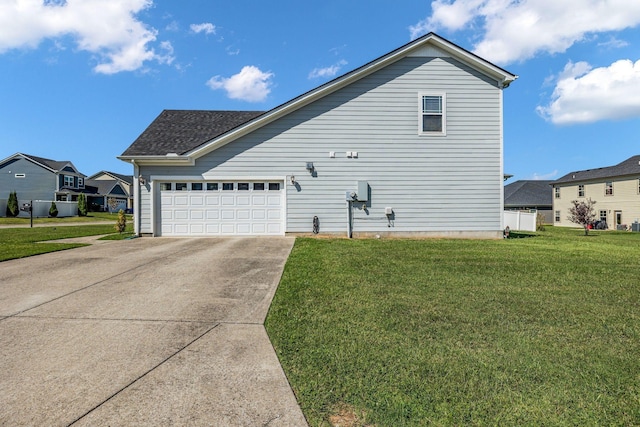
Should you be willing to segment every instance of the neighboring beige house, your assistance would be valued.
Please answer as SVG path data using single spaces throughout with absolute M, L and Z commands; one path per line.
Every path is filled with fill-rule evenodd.
M 571 172 L 553 182 L 553 201 L 554 225 L 561 226 L 577 226 L 567 219 L 572 200 L 583 200 L 590 199 L 596 202 L 595 207 L 597 219 L 606 222 L 608 229 L 620 229 L 629 227 L 640 220 L 640 155 L 636 155 L 614 166 Z
M 94 197 L 92 201 L 100 205 L 102 209 L 107 210 L 132 209 L 133 205 L 133 192 L 132 188 L 133 180 L 133 175 L 125 175 L 103 170 L 86 178 L 86 184 L 96 187 L 99 197 Z M 116 205 L 111 207 L 108 205 L 111 199 L 116 200 Z

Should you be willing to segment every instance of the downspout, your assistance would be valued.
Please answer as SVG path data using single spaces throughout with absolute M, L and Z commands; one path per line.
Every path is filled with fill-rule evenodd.
M 136 236 L 140 236 L 140 209 L 141 205 L 140 200 L 140 192 L 139 171 L 139 167 L 136 163 L 135 160 L 131 160 L 134 168 L 133 178 L 134 182 L 133 191 L 134 189 L 134 201 L 133 205 L 134 209 L 133 215 L 134 229 L 134 233 Z

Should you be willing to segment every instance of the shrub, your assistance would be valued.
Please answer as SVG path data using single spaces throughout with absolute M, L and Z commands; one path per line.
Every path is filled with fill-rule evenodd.
M 49 216 L 52 217 L 57 217 L 58 213 L 57 207 L 54 201 L 52 201 L 51 204 L 49 211 Z
M 117 221 L 115 225 L 115 230 L 120 233 L 124 232 L 126 228 L 126 217 L 124 212 L 121 208 L 118 213 L 118 216 Z
M 78 203 L 78 215 L 81 216 L 86 216 L 88 211 L 87 199 L 85 194 L 80 194 L 77 201 Z
M 545 218 L 543 214 L 538 212 L 536 216 L 536 231 L 544 231 L 545 229 L 544 225 L 545 221 Z
M 11 191 L 9 197 L 7 201 L 6 214 L 7 217 L 17 217 L 19 213 L 19 209 L 17 195 L 15 191 Z

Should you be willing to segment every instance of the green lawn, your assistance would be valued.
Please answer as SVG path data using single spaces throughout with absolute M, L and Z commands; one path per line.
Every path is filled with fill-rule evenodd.
M 391 240 L 297 239 L 267 318 L 267 330 L 299 402 L 311 426 L 326 426 L 351 420 L 353 426 L 492 425 L 508 426 L 533 425 L 640 425 L 640 233 L 592 232 L 586 237 L 581 229 L 548 229 L 532 237 L 493 241 L 457 240 Z
M 82 244 L 62 243 L 38 243 L 45 241 L 58 239 L 115 233 L 115 219 L 112 224 L 98 225 L 60 226 L 25 228 L 0 228 L 0 261 L 19 258 L 78 247 L 86 245 Z M 130 232 L 131 226 L 130 223 L 127 227 L 127 231 Z M 115 238 L 120 238 L 121 236 L 117 234 Z
M 45 217 L 41 218 L 34 218 L 33 220 L 34 224 L 51 224 L 66 223 L 87 222 L 110 221 L 117 221 L 117 213 L 97 212 L 89 212 L 88 215 L 83 217 L 79 216 L 70 217 L 52 218 Z M 14 218 L 0 217 L 0 225 L 30 225 L 30 217 L 21 217 Z M 132 221 L 132 215 L 126 215 L 128 223 Z

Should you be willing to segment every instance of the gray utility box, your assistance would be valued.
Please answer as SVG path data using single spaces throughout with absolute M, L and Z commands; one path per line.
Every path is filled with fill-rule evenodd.
M 636 222 L 631 225 L 632 227 L 632 231 L 635 232 L 640 232 L 640 223 Z
M 369 189 L 368 182 L 366 181 L 357 181 L 357 201 L 365 202 L 369 200 Z

